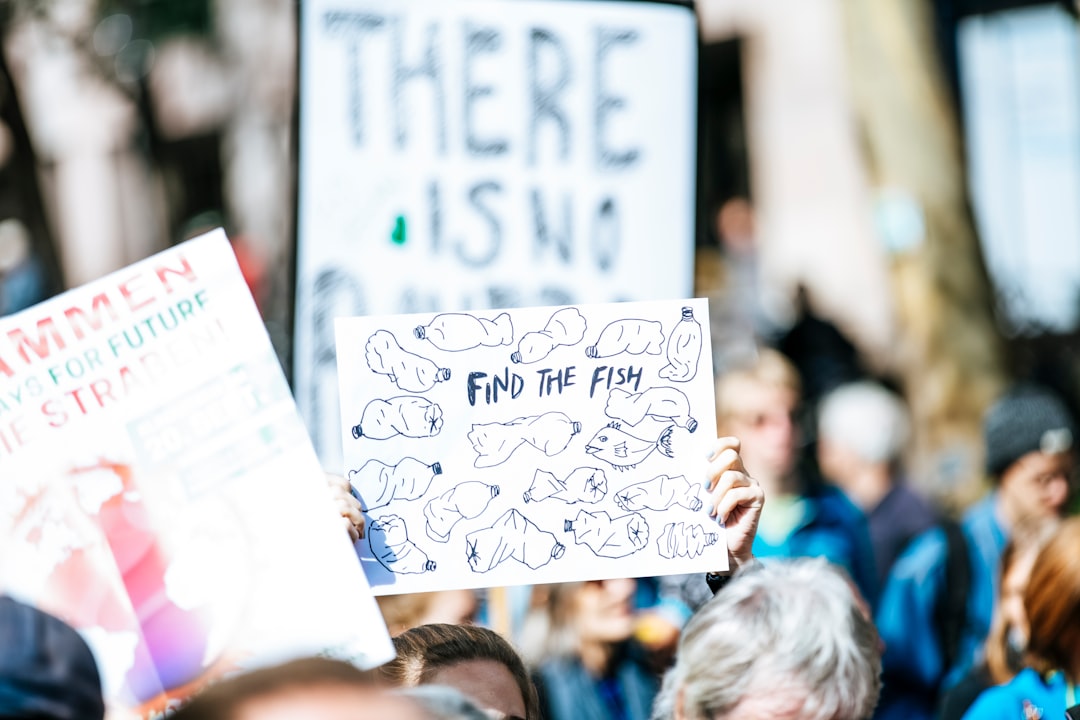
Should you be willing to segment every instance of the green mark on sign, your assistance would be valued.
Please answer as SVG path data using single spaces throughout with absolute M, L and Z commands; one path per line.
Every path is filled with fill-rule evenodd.
M 401 245 L 405 244 L 407 238 L 406 235 L 406 221 L 404 216 L 400 215 L 395 218 L 394 227 L 391 235 L 391 239 L 394 244 Z

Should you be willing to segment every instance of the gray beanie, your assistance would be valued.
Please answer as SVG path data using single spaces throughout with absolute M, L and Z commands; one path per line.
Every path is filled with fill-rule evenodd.
M 986 471 L 997 478 L 1011 464 L 1029 452 L 1038 451 L 1053 453 L 1066 451 L 1073 447 L 1075 435 L 1074 425 L 1068 409 L 1060 398 L 1049 390 L 1035 385 L 1025 384 L 1013 388 L 995 402 L 984 415 L 983 432 L 986 454 Z

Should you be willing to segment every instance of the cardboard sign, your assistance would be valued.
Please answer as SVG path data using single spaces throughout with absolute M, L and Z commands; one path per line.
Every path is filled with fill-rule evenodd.
M 621 577 L 650 576 L 727 568 L 727 552 L 723 529 L 708 515 L 709 497 L 703 486 L 707 448 L 716 436 L 707 300 L 587 305 L 380 317 L 339 318 L 336 323 L 346 472 L 368 515 L 368 536 L 356 545 L 376 594 Z
M 220 229 L 0 321 L 0 588 L 68 621 L 86 637 L 99 661 L 111 717 L 151 716 L 219 674 L 304 654 L 327 653 L 371 667 L 394 655 L 386 629 L 327 490 L 326 482 L 264 328 L 224 233 Z
M 348 0 L 306 0 L 302 3 L 299 214 L 294 382 L 298 402 L 326 468 L 340 467 L 332 318 L 342 316 L 454 311 L 685 297 L 691 293 L 693 258 L 697 32 L 691 8 L 642 2 L 555 2 Z

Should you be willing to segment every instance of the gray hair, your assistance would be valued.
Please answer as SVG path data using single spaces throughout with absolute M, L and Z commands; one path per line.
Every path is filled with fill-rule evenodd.
M 844 385 L 829 393 L 821 402 L 818 417 L 818 435 L 849 449 L 864 461 L 872 463 L 888 463 L 899 458 L 910 437 L 910 421 L 907 407 L 897 395 L 876 382 L 860 381 Z
M 845 575 L 820 557 L 761 562 L 739 575 L 690 619 L 680 640 L 674 666 L 666 674 L 652 713 L 653 720 L 672 720 L 678 701 L 685 720 L 720 720 L 737 710 L 743 715 L 747 705 L 778 702 L 802 720 L 860 720 L 871 716 L 880 692 L 881 655 L 878 637 L 868 610 Z
M 452 687 L 432 684 L 396 689 L 391 691 L 415 702 L 431 720 L 491 720 L 491 716 L 484 712 L 469 698 L 460 691 Z

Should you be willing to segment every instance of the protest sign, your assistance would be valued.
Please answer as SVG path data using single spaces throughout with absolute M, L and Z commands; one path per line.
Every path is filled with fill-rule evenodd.
M 722 528 L 709 514 L 709 495 L 704 486 L 707 449 L 716 433 L 707 300 L 582 305 L 456 313 L 340 318 L 336 322 L 346 472 L 368 515 L 368 536 L 356 545 L 375 594 L 671 574 L 727 568 L 727 547 Z
M 87 638 L 100 665 L 111 717 L 149 717 L 219 674 L 305 654 L 325 653 L 371 667 L 394 655 L 386 629 L 327 489 L 327 485 L 266 332 L 223 231 L 195 239 L 0 321 L 0 588 L 68 621 Z
M 294 370 L 295 395 L 326 468 L 340 467 L 333 329 L 334 316 L 451 311 L 685 297 L 691 293 L 693 259 L 697 30 L 692 8 L 646 2 L 303 0 L 301 22 L 299 215 Z

